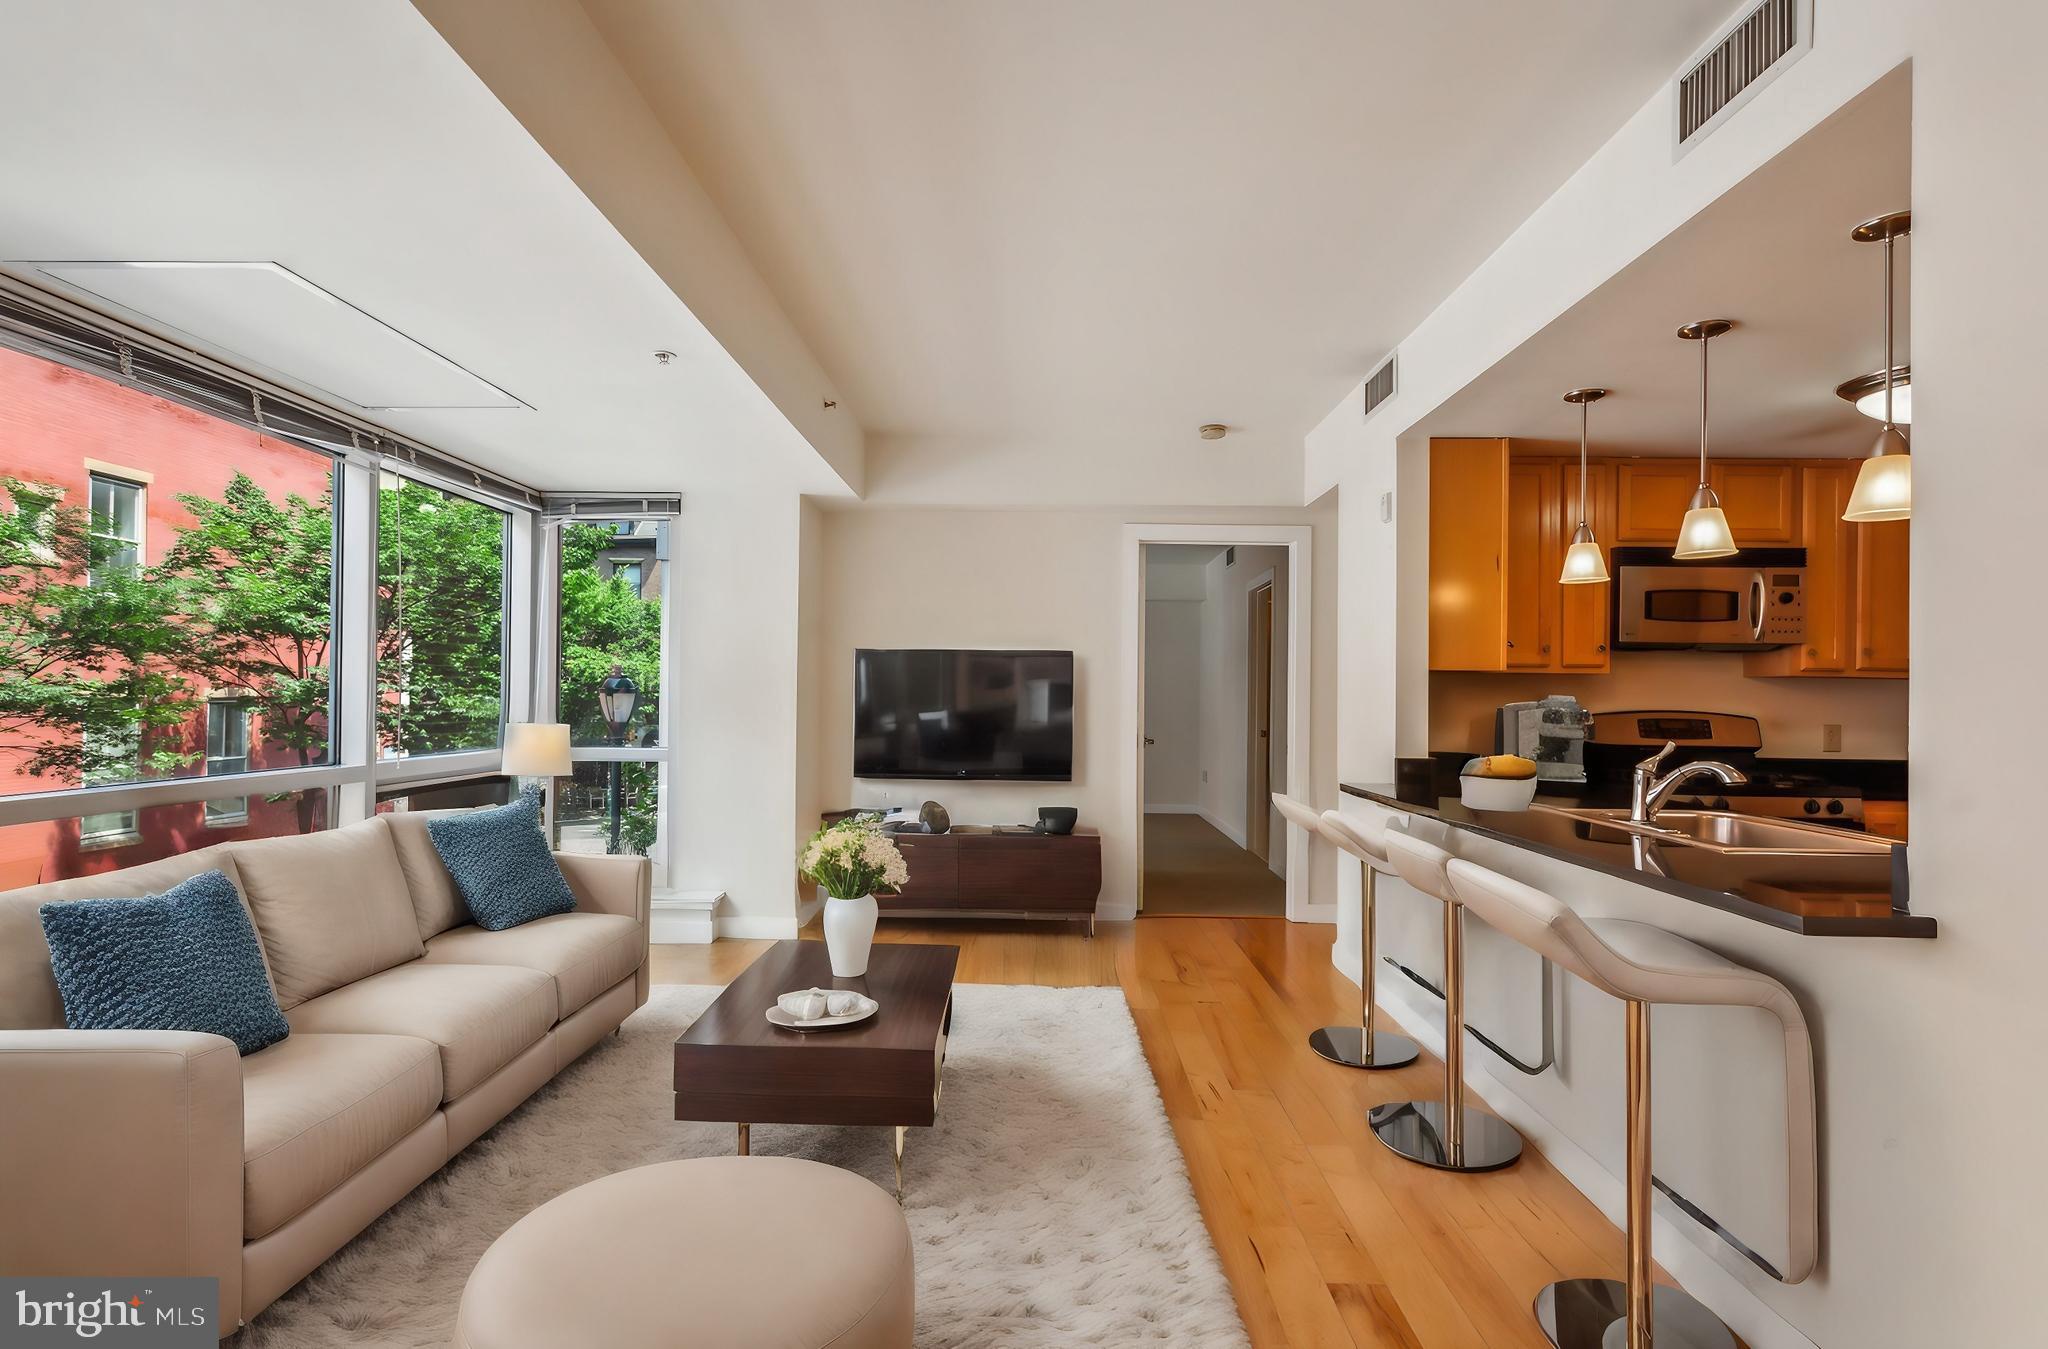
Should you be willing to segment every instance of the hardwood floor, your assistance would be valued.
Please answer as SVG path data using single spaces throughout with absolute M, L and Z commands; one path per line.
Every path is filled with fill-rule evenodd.
M 1357 990 L 1329 967 L 1330 928 L 1268 919 L 1150 917 L 1134 923 L 1104 924 L 1094 941 L 1047 925 L 885 922 L 877 940 L 959 944 L 961 982 L 1122 986 L 1185 1156 L 1193 1186 L 1255 1347 L 1546 1348 L 1529 1306 L 1541 1286 L 1559 1277 L 1622 1277 L 1622 1235 L 1533 1148 L 1508 1170 L 1476 1176 L 1435 1172 L 1398 1159 L 1369 1135 L 1367 1108 L 1382 1101 L 1440 1096 L 1441 1062 L 1428 1056 L 1405 1069 L 1369 1073 L 1325 1063 L 1306 1047 L 1309 1030 L 1353 1016 Z M 723 941 L 710 946 L 655 948 L 656 982 L 724 983 L 766 947 L 766 942 Z
M 1248 917 L 1285 915 L 1285 883 L 1261 858 L 1241 847 L 1201 816 L 1182 813 L 1148 813 L 1144 823 L 1144 914 L 1148 917 L 1167 915 Z

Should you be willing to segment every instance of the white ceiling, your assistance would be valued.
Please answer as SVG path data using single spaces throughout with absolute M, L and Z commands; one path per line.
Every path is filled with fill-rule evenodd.
M 1107 497 L 1299 502 L 1301 436 L 1659 87 L 1733 9 L 1727 0 L 1579 0 L 1567 6 L 1491 0 L 1420 4 L 1190 0 L 973 0 L 941 5 L 925 0 L 587 0 L 584 5 L 869 433 L 869 488 L 880 496 L 1031 500 L 1062 476 Z M 1234 428 L 1222 443 L 1194 438 L 1206 420 Z
M 829 492 L 840 485 L 759 389 L 424 20 L 401 0 L 315 5 L 216 0 L 194 4 L 99 0 L 92 4 L 10 6 L 6 21 L 6 73 L 0 92 L 0 252 L 7 270 L 52 286 L 23 261 L 274 261 L 528 406 L 378 413 L 373 418 L 428 444 L 539 487 L 674 491 L 733 481 Z M 222 286 L 202 296 L 141 293 L 130 304 L 181 308 L 150 325 L 172 336 L 180 317 L 223 334 L 214 354 L 275 367 L 301 388 L 333 375 L 316 356 L 263 329 L 262 288 Z M 366 335 L 361 369 L 381 369 Z M 658 348 L 679 353 L 665 369 L 651 357 Z
M 1882 368 L 1882 253 L 1878 245 L 1853 242 L 1848 233 L 1861 220 L 1910 206 L 1911 73 L 1903 68 L 1882 80 L 1738 185 L 1418 423 L 1412 435 L 1514 436 L 1576 445 L 1579 413 L 1559 396 L 1577 385 L 1603 385 L 1614 391 L 1590 411 L 1595 452 L 1682 456 L 1698 450 L 1698 349 L 1674 335 L 1678 324 L 1707 317 L 1731 317 L 1740 326 L 1711 344 L 1711 450 L 1718 457 L 1847 457 L 1868 452 L 1878 426 L 1833 393 L 1838 383 Z M 1897 245 L 1897 360 L 1909 363 L 1911 239 Z

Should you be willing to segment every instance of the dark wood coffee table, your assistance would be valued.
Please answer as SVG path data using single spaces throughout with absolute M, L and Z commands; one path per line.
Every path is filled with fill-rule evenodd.
M 737 1125 L 737 1152 L 748 1153 L 750 1123 L 893 1125 L 898 1199 L 901 1195 L 906 1129 L 933 1125 L 940 1096 L 958 948 L 944 945 L 876 944 L 865 976 L 835 979 L 824 942 L 791 940 L 777 942 L 731 983 L 674 1046 L 674 1119 L 731 1122 Z M 774 1027 L 764 1015 L 781 993 L 812 987 L 858 989 L 880 1005 L 871 1019 L 840 1029 L 800 1032 Z

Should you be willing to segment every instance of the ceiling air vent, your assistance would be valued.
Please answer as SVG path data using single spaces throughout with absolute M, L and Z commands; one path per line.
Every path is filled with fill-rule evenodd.
M 1390 356 L 1383 366 L 1365 381 L 1363 392 L 1363 404 L 1362 417 L 1368 417 L 1395 392 L 1395 358 Z
M 1675 83 L 1675 149 L 1682 155 L 1812 46 L 1812 0 L 1763 0 L 1728 26 L 1703 53 L 1688 64 Z

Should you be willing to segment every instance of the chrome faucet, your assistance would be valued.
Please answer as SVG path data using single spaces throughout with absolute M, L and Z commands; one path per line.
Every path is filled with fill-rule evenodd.
M 1725 786 L 1741 785 L 1747 781 L 1746 774 L 1728 764 L 1710 760 L 1689 762 L 1661 776 L 1657 776 L 1657 769 L 1664 759 L 1677 749 L 1676 741 L 1667 741 L 1664 747 L 1634 767 L 1629 821 L 1633 824 L 1655 827 L 1658 812 L 1679 787 L 1696 776 L 1712 776 Z

